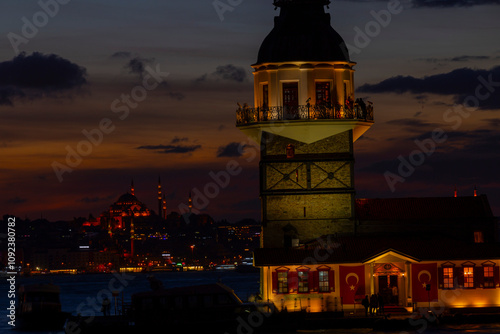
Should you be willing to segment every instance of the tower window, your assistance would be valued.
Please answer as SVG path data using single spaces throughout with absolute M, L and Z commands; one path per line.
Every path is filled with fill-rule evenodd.
M 268 84 L 264 84 L 262 87 L 262 107 L 263 109 L 267 109 L 269 105 L 269 95 Z
M 317 82 L 316 85 L 316 104 L 319 105 L 328 105 L 331 103 L 330 90 L 330 82 Z
M 283 118 L 286 119 L 293 119 L 298 118 L 298 82 L 292 82 L 290 83 L 283 83 L 283 108 L 284 113 Z

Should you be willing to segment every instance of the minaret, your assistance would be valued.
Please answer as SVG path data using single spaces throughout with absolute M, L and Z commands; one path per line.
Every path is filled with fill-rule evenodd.
M 162 217 L 162 195 L 161 184 L 161 180 L 159 176 L 158 181 L 158 216 L 161 217 Z
M 163 198 L 162 202 L 163 206 L 163 219 L 166 220 L 167 218 L 167 214 L 166 199 L 165 194 L 163 194 Z
M 131 192 L 131 195 L 135 196 L 135 191 L 133 179 L 131 181 L 131 190 L 130 188 Z
M 262 206 L 263 236 L 263 247 L 286 247 L 309 241 L 326 234 L 351 232 L 355 230 L 355 216 L 354 164 L 353 143 L 373 125 L 373 108 L 372 103 L 354 99 L 354 62 L 350 61 L 346 46 L 340 35 L 330 26 L 330 15 L 324 11 L 330 0 L 276 0 L 273 5 L 280 8 L 280 15 L 275 18 L 275 26 L 263 42 L 259 51 L 257 63 L 252 66 L 254 70 L 254 108 L 240 107 L 237 111 L 237 127 L 260 144 L 261 150 L 260 173 L 260 195 Z
M 193 213 L 192 212 L 192 207 L 193 207 L 192 203 L 192 199 L 191 192 L 189 192 L 189 198 L 188 200 L 189 214 Z
M 134 253 L 134 248 L 135 232 L 133 218 L 133 213 L 131 213 L 131 217 L 130 232 L 131 251 L 131 258 L 133 261 Z

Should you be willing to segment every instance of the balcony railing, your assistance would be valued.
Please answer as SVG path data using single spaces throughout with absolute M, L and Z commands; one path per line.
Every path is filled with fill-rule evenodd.
M 353 107 L 349 108 L 341 105 L 334 106 L 324 105 L 310 105 L 312 104 L 293 106 L 278 106 L 255 108 L 251 108 L 246 105 L 240 106 L 236 112 L 236 125 L 263 122 L 268 122 L 288 120 L 307 120 L 330 119 L 336 119 L 373 121 L 373 105 L 370 103 L 364 106 L 355 103 Z

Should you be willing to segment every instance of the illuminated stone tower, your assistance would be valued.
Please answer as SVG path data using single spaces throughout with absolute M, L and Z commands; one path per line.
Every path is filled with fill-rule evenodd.
M 341 37 L 330 25 L 330 15 L 324 11 L 330 0 L 277 0 L 273 4 L 280 9 L 280 14 L 275 20 L 273 29 L 263 42 L 259 51 L 257 64 L 252 65 L 254 72 L 254 108 L 243 106 L 237 110 L 237 127 L 261 144 L 260 179 L 260 192 L 262 207 L 263 233 L 263 247 L 288 247 L 312 240 L 322 235 L 334 233 L 349 233 L 354 231 L 354 205 L 355 195 L 353 171 L 354 167 L 353 144 L 373 123 L 373 108 L 371 103 L 354 99 L 354 63 L 350 61 L 347 49 Z

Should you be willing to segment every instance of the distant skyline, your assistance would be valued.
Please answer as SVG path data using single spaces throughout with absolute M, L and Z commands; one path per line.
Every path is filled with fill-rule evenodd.
M 153 210 L 157 211 L 156 186 L 160 175 L 169 213 L 186 205 L 189 192 L 199 191 L 207 198 L 200 212 L 211 214 L 216 219 L 260 218 L 257 145 L 235 127 L 236 102 L 253 104 L 253 81 L 251 65 L 256 62 L 260 44 L 271 30 L 277 14 L 271 1 L 203 1 L 59 0 L 21 1 L 8 0 L 0 3 L 0 18 L 5 28 L 0 36 L 0 212 L 35 219 L 41 216 L 51 220 L 66 220 L 91 214 L 97 216 L 129 189 L 133 178 L 137 197 Z M 500 216 L 500 178 L 497 171 L 500 161 L 500 45 L 500 1 L 491 0 L 463 1 L 339 1 L 333 0 L 327 11 L 332 15 L 332 25 L 348 45 L 352 62 L 357 62 L 355 76 L 356 96 L 374 102 L 375 124 L 355 145 L 355 185 L 358 198 L 452 196 L 456 185 L 459 196 L 472 196 L 475 185 L 479 194 L 486 194 L 496 216 Z

